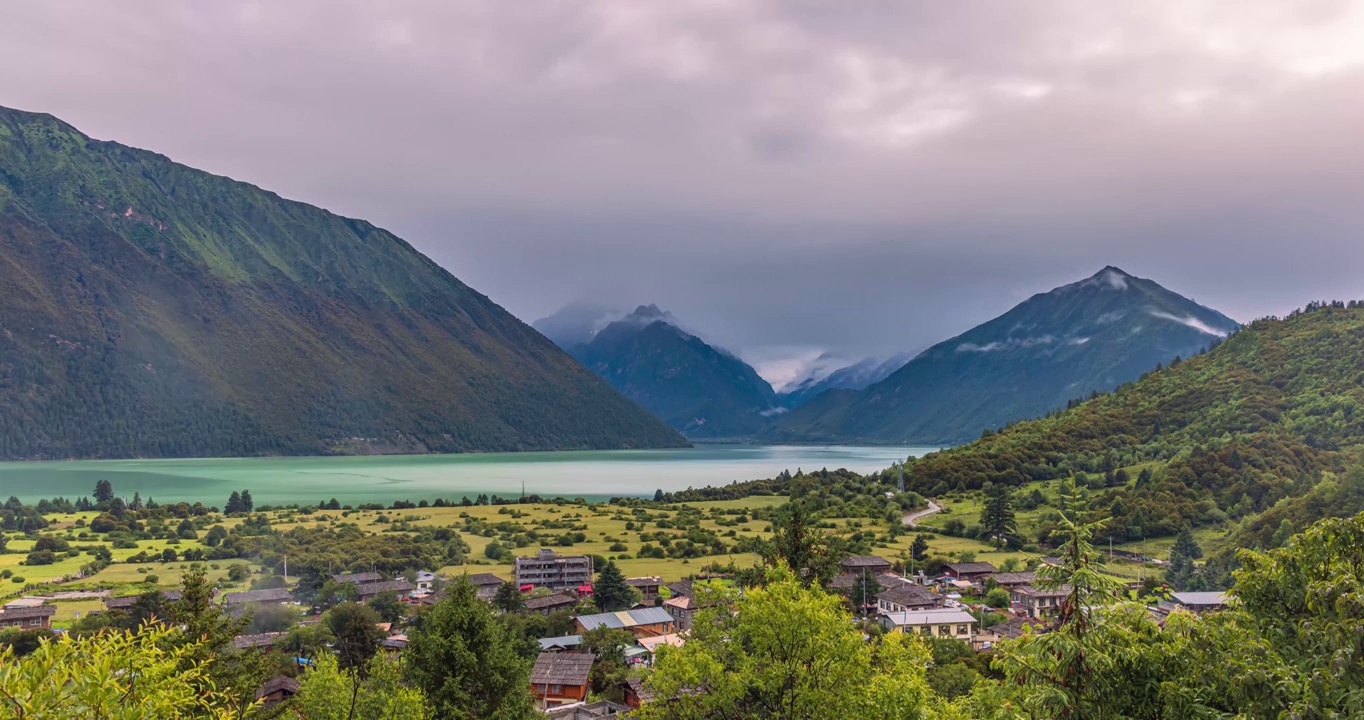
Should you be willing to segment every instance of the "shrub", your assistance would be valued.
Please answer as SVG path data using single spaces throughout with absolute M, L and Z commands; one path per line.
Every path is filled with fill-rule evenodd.
M 21 584 L 25 582 L 25 578 L 21 576 L 13 576 L 11 579 L 12 582 L 16 584 Z
M 32 566 L 49 565 L 54 564 L 57 560 L 56 554 L 50 550 L 40 550 L 29 553 L 24 564 Z

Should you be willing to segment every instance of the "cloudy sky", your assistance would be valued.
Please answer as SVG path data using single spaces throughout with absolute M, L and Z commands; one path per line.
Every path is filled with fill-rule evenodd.
M 654 301 L 774 375 L 824 348 L 851 355 L 919 349 L 1001 312 L 1028 296 L 1115 264 L 1243 320 L 1285 312 L 1314 298 L 1364 298 L 1364 3 L 1333 0 L 1225 1 L 727 0 L 516 1 L 79 2 L 18 0 L 0 4 L 0 105 L 53 113 L 94 136 L 155 150 L 186 163 L 381 224 L 403 236 L 465 281 L 529 322 L 575 300 L 625 306 Z

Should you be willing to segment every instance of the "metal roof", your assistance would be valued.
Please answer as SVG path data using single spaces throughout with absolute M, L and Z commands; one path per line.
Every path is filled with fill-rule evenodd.
M 580 616 L 577 619 L 585 629 L 590 630 L 603 626 L 611 628 L 621 629 L 643 625 L 663 623 L 671 623 L 675 620 L 662 608 L 654 607 L 635 610 Z
M 543 651 L 553 647 L 567 648 L 576 647 L 582 644 L 583 640 L 582 635 L 569 635 L 565 636 L 541 638 L 538 641 Z
M 912 611 L 903 612 L 883 613 L 880 615 L 889 619 L 891 623 L 898 627 L 905 626 L 918 626 L 948 624 L 968 624 L 976 622 L 976 618 L 966 611 L 957 609 L 942 609 L 938 610 Z
M 1176 592 L 1171 595 L 1179 603 L 1185 605 L 1224 605 L 1227 601 L 1227 594 L 1223 592 Z

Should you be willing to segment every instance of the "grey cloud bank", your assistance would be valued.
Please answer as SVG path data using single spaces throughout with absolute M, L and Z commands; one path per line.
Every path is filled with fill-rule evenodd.
M 1359 2 L 854 2 L 622 2 L 196 2 L 13 2 L 0 6 L 0 104 L 56 114 L 94 136 L 152 149 L 185 163 L 385 225 L 528 322 L 578 299 L 621 306 L 656 302 L 719 343 L 774 369 L 829 348 L 848 355 L 920 349 L 1002 312 L 1020 300 L 1115 264 L 1244 321 L 1325 297 L 1364 297 L 1364 142 L 1364 9 Z

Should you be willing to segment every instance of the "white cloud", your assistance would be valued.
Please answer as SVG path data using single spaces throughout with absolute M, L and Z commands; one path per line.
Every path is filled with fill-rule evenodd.
M 1163 311 L 1151 310 L 1149 314 L 1157 318 L 1168 320 L 1178 323 L 1197 330 L 1206 334 L 1224 338 L 1228 335 L 1227 331 L 1212 327 L 1190 315 L 1186 316 L 1178 316 Z

